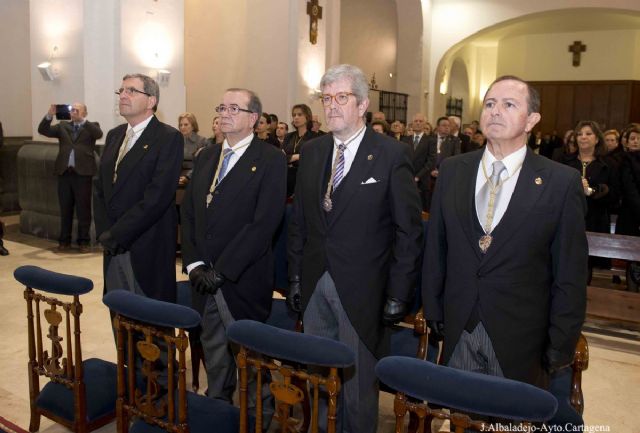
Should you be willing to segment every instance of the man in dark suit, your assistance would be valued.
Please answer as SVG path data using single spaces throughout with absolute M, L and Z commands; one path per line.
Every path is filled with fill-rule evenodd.
M 430 136 L 427 143 L 428 149 L 428 159 L 426 163 L 426 170 L 429 174 L 429 179 L 425 201 L 426 205 L 425 210 L 429 211 L 431 205 L 432 197 L 438 177 L 440 164 L 447 158 L 461 153 L 461 148 L 460 139 L 451 135 L 450 122 L 447 116 L 439 117 L 436 124 L 436 134 Z
M 540 119 L 538 93 L 518 77 L 499 77 L 487 91 L 481 116 L 481 126 L 488 139 L 487 148 L 445 160 L 442 164 L 432 206 L 423 272 L 423 298 L 425 313 L 433 333 L 444 336 L 444 362 L 452 367 L 505 377 L 545 387 L 549 374 L 571 363 L 585 314 L 587 270 L 587 246 L 584 222 L 586 206 L 579 173 L 534 154 L 526 145 L 527 135 Z
M 332 133 L 317 139 L 302 149 L 289 233 L 288 251 L 290 287 L 286 302 L 295 311 L 304 311 L 304 332 L 341 341 L 351 347 L 356 355 L 355 369 L 346 370 L 341 395 L 343 401 L 338 418 L 347 432 L 376 432 L 378 404 L 378 386 L 374 371 L 376 359 L 386 355 L 389 349 L 389 335 L 385 326 L 401 320 L 413 295 L 422 237 L 419 196 L 414 184 L 409 150 L 406 145 L 365 127 L 363 117 L 369 105 L 367 79 L 359 68 L 349 65 L 337 65 L 327 71 L 320 82 L 327 126 Z
M 52 104 L 39 125 L 38 132 L 46 137 L 57 138 L 59 142 L 59 150 L 55 163 L 55 173 L 58 177 L 58 196 L 60 207 L 60 233 L 58 251 L 63 252 L 69 251 L 71 247 L 73 212 L 75 206 L 78 223 L 77 242 L 81 253 L 88 252 L 90 240 L 92 179 L 97 170 L 95 159 L 96 140 L 102 137 L 103 133 L 98 123 L 86 121 L 87 111 L 86 105 L 79 103 L 75 103 L 71 106 L 70 115 L 70 121 L 63 121 L 51 126 L 52 118 L 56 113 L 56 105 Z
M 153 79 L 141 74 L 124 75 L 120 89 L 116 92 L 119 96 L 119 112 L 128 122 L 108 132 L 94 191 L 94 207 L 96 234 L 104 249 L 105 290 L 126 289 L 151 298 L 169 302 L 176 302 L 175 252 L 177 235 L 177 213 L 175 205 L 175 195 L 183 157 L 183 136 L 178 130 L 159 121 L 154 115 L 159 101 L 159 87 Z
M 245 89 L 230 89 L 225 92 L 222 103 L 216 108 L 225 137 L 224 143 L 210 146 L 204 150 L 196 161 L 191 182 L 187 188 L 182 205 L 182 251 L 184 268 L 196 290 L 207 295 L 203 314 L 201 339 L 204 351 L 208 382 L 208 397 L 231 401 L 236 385 L 236 364 L 226 337 L 226 327 L 235 320 L 248 319 L 265 322 L 270 312 L 273 288 L 273 270 L 272 239 L 283 217 L 286 200 L 287 162 L 282 151 L 256 137 L 253 133 L 253 129 L 261 115 L 261 102 L 253 92 Z
M 409 146 L 411 155 L 414 178 L 414 180 L 419 190 L 422 204 L 422 209 L 426 211 L 426 196 L 430 181 L 429 166 L 427 162 L 436 157 L 429 155 L 429 151 L 428 140 L 429 136 L 424 129 L 426 125 L 426 118 L 424 114 L 420 113 L 416 113 L 413 118 L 413 135 L 403 136 L 401 140 Z
M 471 142 L 471 138 L 468 134 L 463 134 L 461 130 L 461 121 L 460 117 L 456 116 L 449 116 L 450 130 L 450 135 L 453 137 L 457 137 L 460 141 L 460 149 L 461 153 L 466 153 L 477 149 L 477 146 Z

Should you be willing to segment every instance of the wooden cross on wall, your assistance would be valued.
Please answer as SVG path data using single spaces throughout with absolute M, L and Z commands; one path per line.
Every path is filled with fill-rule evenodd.
M 311 0 L 307 2 L 307 13 L 310 17 L 309 37 L 311 44 L 317 44 L 318 26 L 318 20 L 322 18 L 322 7 L 318 5 L 318 0 Z
M 580 66 L 581 54 L 582 52 L 586 52 L 586 45 L 582 44 L 582 42 L 580 41 L 574 41 L 573 45 L 568 46 L 568 51 L 573 53 L 573 66 L 576 67 Z

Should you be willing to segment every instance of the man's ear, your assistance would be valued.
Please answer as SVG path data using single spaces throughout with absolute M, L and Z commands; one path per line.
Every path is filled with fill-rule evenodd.
M 525 132 L 529 133 L 530 132 L 531 132 L 535 125 L 538 124 L 541 119 L 541 117 L 540 113 L 535 112 L 533 113 L 528 114 L 526 127 L 525 128 Z

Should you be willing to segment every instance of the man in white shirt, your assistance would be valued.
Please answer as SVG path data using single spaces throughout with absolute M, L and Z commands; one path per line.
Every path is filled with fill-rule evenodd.
M 248 319 L 265 322 L 271 309 L 274 273 L 272 246 L 273 237 L 283 217 L 286 200 L 286 159 L 282 151 L 256 137 L 253 131 L 262 111 L 260 99 L 254 92 L 244 89 L 228 89 L 216 109 L 225 138 L 224 143 L 211 145 L 201 152 L 195 164 L 191 182 L 187 187 L 181 207 L 182 249 L 184 270 L 188 275 L 194 289 L 206 296 L 202 320 L 202 340 L 208 383 L 208 396 L 231 402 L 236 385 L 236 364 L 226 337 L 226 328 L 233 320 Z M 265 421 L 270 421 L 273 405 L 264 401 Z M 263 392 L 263 398 L 270 398 L 269 392 Z
M 159 121 L 154 115 L 159 101 L 159 87 L 153 79 L 141 74 L 124 75 L 121 86 L 116 92 L 119 96 L 119 112 L 128 122 L 109 131 L 94 187 L 94 208 L 96 235 L 104 248 L 105 291 L 116 289 L 126 289 L 161 301 L 176 302 L 175 252 L 177 235 L 177 214 L 175 206 L 175 195 L 183 157 L 183 138 L 178 130 Z
M 496 79 L 485 95 L 480 125 L 488 140 L 486 148 L 447 159 L 441 165 L 431 209 L 423 272 L 423 299 L 425 315 L 433 334 L 444 337 L 444 362 L 452 367 L 510 378 L 543 387 L 547 386 L 550 374 L 570 364 L 585 316 L 587 269 L 587 247 L 584 222 L 586 206 L 579 173 L 534 154 L 526 147 L 527 135 L 540 119 L 538 93 L 518 77 L 507 76 Z

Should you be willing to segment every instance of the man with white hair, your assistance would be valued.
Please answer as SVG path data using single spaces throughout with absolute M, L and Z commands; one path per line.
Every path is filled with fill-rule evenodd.
M 346 369 L 338 420 L 345 432 L 377 432 L 378 383 L 373 370 L 378 359 L 388 354 L 390 341 L 387 326 L 402 320 L 413 294 L 422 242 L 421 213 L 420 201 L 415 183 L 408 146 L 366 127 L 364 117 L 369 104 L 367 80 L 360 68 L 350 65 L 337 65 L 327 70 L 320 83 L 327 126 L 332 133 L 315 140 L 313 144 L 302 148 L 290 226 L 288 247 L 290 287 L 286 302 L 292 310 L 304 313 L 304 332 L 338 340 L 348 345 L 356 355 L 355 369 Z

